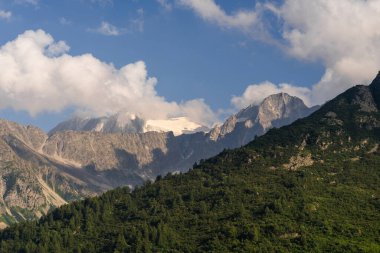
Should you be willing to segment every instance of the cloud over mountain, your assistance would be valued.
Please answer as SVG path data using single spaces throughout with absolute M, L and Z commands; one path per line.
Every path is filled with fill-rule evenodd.
M 0 67 L 2 71 L 0 78 L 0 108 L 12 108 L 16 110 L 24 110 L 34 115 L 44 112 L 58 112 L 68 108 L 74 108 L 97 116 L 110 114 L 120 111 L 128 111 L 152 119 L 164 119 L 169 117 L 186 116 L 196 122 L 209 125 L 216 121 L 215 113 L 200 99 L 196 99 L 179 103 L 167 101 L 164 97 L 158 95 L 155 89 L 157 79 L 149 76 L 144 62 L 140 61 L 117 68 L 112 64 L 103 62 L 90 54 L 86 54 L 75 56 L 68 54 L 69 46 L 63 41 L 54 41 L 53 37 L 42 30 L 33 31 L 29 30 L 20 35 L 14 40 L 7 43 L 0 48 Z
M 234 28 L 246 33 L 251 31 L 250 36 L 260 40 L 267 38 L 269 43 L 279 44 L 286 54 L 301 60 L 317 62 L 323 64 L 325 68 L 325 72 L 318 83 L 314 84 L 309 92 L 304 93 L 312 104 L 322 103 L 348 88 L 354 84 L 371 82 L 368 78 L 374 76 L 380 67 L 380 32 L 378 28 L 380 24 L 380 0 L 316 0 L 312 1 L 296 0 L 285 0 L 279 4 L 256 4 L 255 8 L 247 10 L 240 10 L 232 14 L 227 13 L 213 0 L 202 1 L 196 0 L 175 0 L 181 4 L 188 7 L 205 20 L 216 24 L 224 28 Z M 252 85 L 248 89 L 250 94 L 261 94 L 263 89 L 269 85 Z M 287 89 L 306 91 L 306 89 L 288 84 Z M 239 104 L 237 97 L 231 102 Z M 281 90 L 281 84 L 276 88 Z M 257 31 L 262 32 L 261 36 Z
M 310 89 L 303 87 L 299 87 L 293 86 L 289 84 L 284 83 L 277 85 L 267 81 L 261 83 L 257 84 L 253 84 L 248 86 L 241 96 L 233 96 L 231 100 L 232 105 L 237 109 L 242 109 L 252 104 L 257 105 L 261 103 L 263 99 L 273 94 L 281 93 L 281 92 L 290 94 L 291 95 L 300 98 L 308 105 L 310 104 L 309 98 L 310 94 Z
M 312 100 L 318 102 L 331 98 L 348 87 L 351 84 L 371 82 L 368 78 L 374 76 L 380 67 L 380 52 L 379 48 L 380 40 L 380 0 L 365 1 L 361 0 L 340 0 L 336 1 L 322 0 L 311 1 L 293 0 L 286 0 L 282 6 L 274 8 L 284 24 L 283 37 L 288 43 L 286 48 L 288 53 L 297 58 L 304 60 L 321 61 L 326 68 L 325 74 L 313 88 L 312 95 Z

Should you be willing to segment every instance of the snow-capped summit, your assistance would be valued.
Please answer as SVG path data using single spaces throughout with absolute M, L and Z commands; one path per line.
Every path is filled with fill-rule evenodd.
M 173 118 L 165 120 L 147 120 L 144 128 L 144 132 L 154 131 L 159 132 L 167 132 L 172 131 L 174 135 L 188 134 L 198 132 L 208 132 L 210 129 L 197 123 L 190 121 L 188 118 L 184 117 L 176 117 L 178 118 Z
M 185 117 L 181 117 L 159 120 L 146 120 L 134 114 L 128 113 L 117 113 L 117 114 L 95 118 L 83 117 L 76 116 L 66 121 L 60 123 L 49 132 L 51 136 L 54 132 L 71 130 L 76 131 L 86 131 L 110 133 L 115 133 L 119 132 L 128 133 L 142 133 L 154 131 L 157 132 L 173 132 L 174 135 L 188 134 L 198 132 L 209 132 L 208 128 L 192 121 Z

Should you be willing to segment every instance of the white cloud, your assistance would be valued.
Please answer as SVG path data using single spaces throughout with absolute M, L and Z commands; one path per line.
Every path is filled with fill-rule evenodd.
M 50 43 L 47 47 L 45 51 L 45 54 L 49 56 L 58 56 L 63 54 L 69 51 L 70 49 L 70 47 L 63 41 L 59 41 L 55 43 Z
M 107 22 L 103 21 L 98 28 L 94 29 L 89 29 L 89 31 L 95 32 L 103 35 L 110 36 L 118 36 L 122 34 L 123 32 L 121 29 Z
M 311 90 L 307 88 L 303 87 L 299 87 L 284 83 L 276 85 L 268 81 L 259 84 L 255 84 L 249 85 L 241 96 L 233 96 L 231 102 L 236 109 L 241 109 L 246 107 L 252 104 L 257 105 L 261 103 L 264 98 L 270 95 L 279 93 L 283 92 L 300 98 L 306 103 L 304 104 L 310 105 L 310 94 Z
M 62 17 L 59 19 L 59 23 L 62 25 L 70 25 L 73 23 L 71 21 L 64 17 Z
M 136 31 L 139 32 L 143 32 L 144 30 L 144 11 L 142 8 L 138 8 L 136 12 L 136 16 L 134 19 L 130 19 L 126 26 L 124 27 L 118 27 L 111 24 L 107 22 L 103 21 L 98 28 L 92 29 L 88 29 L 88 31 L 93 32 L 107 36 L 119 36 L 127 33 L 131 33 Z
M 9 20 L 10 20 L 11 16 L 12 18 L 12 13 L 9 11 L 0 10 L 0 19 Z
M 186 116 L 196 122 L 209 125 L 217 120 L 214 113 L 201 99 L 197 99 L 180 103 L 166 101 L 164 97 L 158 95 L 155 89 L 157 81 L 155 77 L 148 77 L 147 70 L 144 62 L 140 61 L 123 66 L 119 69 L 110 64 L 101 61 L 90 54 L 74 56 L 67 54 L 68 46 L 62 41 L 55 42 L 52 36 L 41 30 L 27 31 L 20 35 L 14 40 L 7 43 L 0 48 L 0 68 L 3 72 L 0 76 L 0 108 L 10 108 L 26 111 L 33 115 L 45 112 L 58 112 L 70 107 L 99 116 L 110 114 L 121 111 L 126 111 L 138 114 L 149 119 L 166 119 L 170 117 Z
M 134 31 L 143 32 L 144 30 L 144 10 L 141 8 L 140 8 L 136 10 L 137 17 L 131 20 L 129 26 L 128 31 Z
M 220 26 L 224 28 L 236 28 L 241 29 L 245 31 L 252 31 L 259 22 L 258 15 L 255 10 L 251 11 L 247 11 L 243 10 L 236 12 L 231 15 L 227 14 L 220 6 L 216 4 L 214 0 L 176 0 L 179 4 L 190 8 L 198 14 L 202 19 L 215 23 Z
M 171 11 L 173 7 L 171 3 L 167 0 L 155 0 L 167 11 Z

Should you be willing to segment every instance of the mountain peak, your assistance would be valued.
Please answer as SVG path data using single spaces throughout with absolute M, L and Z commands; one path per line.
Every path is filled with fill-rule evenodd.
M 281 92 L 282 93 L 273 94 L 263 99 L 263 101 L 258 105 L 252 104 L 241 110 L 236 114 L 228 118 L 225 123 L 221 126 L 212 130 L 209 137 L 213 140 L 222 139 L 229 135 L 239 136 L 239 145 L 228 144 L 229 147 L 235 147 L 243 145 L 254 138 L 255 135 L 261 135 L 271 128 L 290 124 L 297 119 L 307 116 L 319 108 L 319 106 L 308 108 L 300 98 Z
M 296 97 L 283 92 L 269 96 L 263 100 L 259 107 L 258 114 L 256 121 L 260 123 L 263 127 L 266 130 L 273 127 L 277 127 L 284 124 L 282 122 L 285 119 L 289 120 L 288 124 L 292 122 L 296 119 L 301 118 L 311 113 L 308 107 L 304 104 L 303 100 L 297 97 Z M 280 120 L 281 124 L 277 124 Z
M 373 80 L 369 86 L 371 89 L 372 90 L 376 89 L 380 89 L 380 71 L 379 71 L 376 76 L 374 80 L 373 78 Z
M 299 98 L 298 97 L 289 95 L 290 94 L 283 92 L 279 92 L 281 93 L 274 94 L 267 97 L 262 101 L 261 106 L 266 104 L 267 103 L 271 101 L 283 102 L 284 104 L 288 104 L 289 102 L 294 101 L 300 102 L 303 104 L 305 103 Z
M 373 81 L 372 80 L 371 86 L 375 86 L 380 85 L 380 70 L 377 74 L 377 75 Z
M 377 75 L 370 85 L 371 86 L 369 86 L 378 109 L 380 108 L 380 70 Z

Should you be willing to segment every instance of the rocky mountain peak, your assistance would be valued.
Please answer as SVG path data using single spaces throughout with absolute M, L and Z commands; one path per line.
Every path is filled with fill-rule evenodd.
M 270 107 L 278 109 L 286 109 L 285 107 L 290 105 L 293 106 L 299 106 L 303 108 L 306 108 L 306 106 L 303 101 L 303 100 L 297 97 L 289 95 L 289 94 L 281 92 L 281 93 L 271 95 L 264 99 L 262 103 L 260 105 L 261 108 L 266 108 Z
M 372 82 L 370 86 L 380 86 L 380 70 L 377 75 L 373 81 Z
M 216 141 L 224 138 L 228 135 L 231 135 L 231 140 L 235 141 L 240 140 L 236 143 L 230 143 L 226 145 L 229 147 L 233 147 L 243 145 L 254 138 L 255 135 L 261 135 L 271 128 L 274 127 L 278 127 L 289 124 L 297 119 L 307 116 L 319 108 L 319 106 L 308 108 L 300 98 L 284 93 L 277 93 L 279 94 L 274 94 L 267 97 L 258 105 L 252 104 L 241 110 L 236 114 L 228 118 L 223 125 L 215 128 L 210 133 L 210 139 Z
M 258 122 L 262 125 L 264 129 L 268 129 L 274 126 L 277 127 L 275 121 L 277 120 L 289 118 L 299 118 L 306 113 L 303 113 L 309 109 L 300 98 L 292 96 L 286 93 L 278 93 L 265 98 L 259 107 L 258 114 L 256 120 Z

